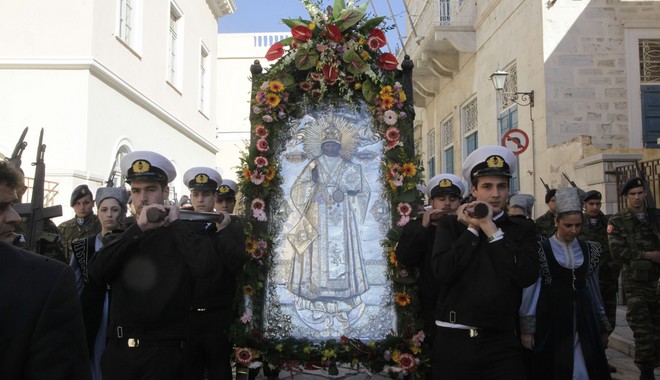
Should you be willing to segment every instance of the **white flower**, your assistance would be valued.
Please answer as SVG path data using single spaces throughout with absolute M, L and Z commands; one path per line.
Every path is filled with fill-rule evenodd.
M 392 110 L 388 110 L 383 113 L 383 118 L 384 122 L 388 125 L 394 125 L 397 123 L 398 117 L 396 112 Z

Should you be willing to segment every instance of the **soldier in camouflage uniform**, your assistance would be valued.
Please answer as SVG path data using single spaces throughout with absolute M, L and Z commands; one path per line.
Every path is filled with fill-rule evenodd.
M 611 217 L 607 230 L 611 252 L 614 258 L 622 264 L 622 275 L 623 285 L 627 300 L 627 313 L 626 317 L 634 335 L 635 343 L 635 363 L 641 370 L 640 380 L 647 380 L 654 379 L 653 369 L 660 364 L 660 297 L 655 290 L 660 274 L 660 240 L 653 230 L 645 210 L 645 192 L 641 178 L 633 178 L 624 184 L 620 195 L 625 196 L 627 201 L 627 208 Z
M 538 235 L 544 238 L 548 238 L 554 235 L 556 229 L 555 226 L 555 197 L 556 189 L 551 189 L 546 192 L 545 198 L 545 202 L 548 207 L 548 211 L 544 214 L 535 220 Z
M 96 236 L 101 230 L 98 218 L 93 211 L 93 201 L 92 194 L 87 185 L 80 185 L 73 190 L 71 197 L 70 204 L 75 212 L 75 217 L 60 224 L 58 228 L 62 237 L 62 243 L 64 250 L 65 257 L 68 263 L 71 259 L 72 253 L 71 243 L 77 239 Z

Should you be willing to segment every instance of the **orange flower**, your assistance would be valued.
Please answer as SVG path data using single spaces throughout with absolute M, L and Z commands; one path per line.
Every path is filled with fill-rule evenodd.
M 251 255 L 252 254 L 256 251 L 257 247 L 257 244 L 255 240 L 251 238 L 247 238 L 245 244 L 246 248 L 246 252 Z
M 276 171 L 274 167 L 270 166 L 267 170 L 265 174 L 266 176 L 266 180 L 270 182 L 271 181 L 273 180 L 276 174 Z
M 280 97 L 277 95 L 273 93 L 269 93 L 266 97 L 266 103 L 271 107 L 276 107 L 280 102 Z
M 401 173 L 403 176 L 407 177 L 411 177 L 416 175 L 416 168 L 414 164 L 412 163 L 405 163 L 402 168 Z
M 269 84 L 270 91 L 275 92 L 281 92 L 284 88 L 284 86 L 282 82 L 278 81 L 270 81 Z
M 382 96 L 381 97 L 381 105 L 380 103 L 381 108 L 385 110 L 388 109 L 392 108 L 394 100 L 392 96 L 388 95 L 384 95 Z
M 395 300 L 398 305 L 402 307 L 404 307 L 410 304 L 411 300 L 409 295 L 405 292 L 400 292 L 395 295 Z
M 394 265 L 394 266 L 398 266 L 398 262 L 395 250 L 393 250 L 390 252 L 389 259 L 390 263 Z
M 252 179 L 251 178 L 251 172 L 249 168 L 250 167 L 244 167 L 243 170 L 243 177 L 248 180 Z

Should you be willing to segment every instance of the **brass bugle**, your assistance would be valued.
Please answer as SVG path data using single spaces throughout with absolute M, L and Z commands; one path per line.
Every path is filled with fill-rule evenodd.
M 209 212 L 199 212 L 187 210 L 180 210 L 180 220 L 189 221 L 216 222 L 220 223 L 224 219 L 224 215 L 219 213 Z M 161 210 L 157 208 L 151 208 L 147 210 L 147 220 L 152 223 L 157 223 L 162 221 L 169 213 L 169 209 Z

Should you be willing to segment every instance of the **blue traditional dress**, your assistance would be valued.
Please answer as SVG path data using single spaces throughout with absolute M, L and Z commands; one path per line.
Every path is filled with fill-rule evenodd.
M 575 239 L 567 244 L 554 237 L 540 242 L 539 257 L 541 273 L 537 283 L 525 289 L 520 310 L 522 333 L 534 333 L 534 349 L 532 366 L 533 380 L 551 379 L 598 380 L 611 378 L 601 338 L 601 332 L 607 332 L 609 327 L 599 291 L 597 269 L 602 248 L 598 243 Z

